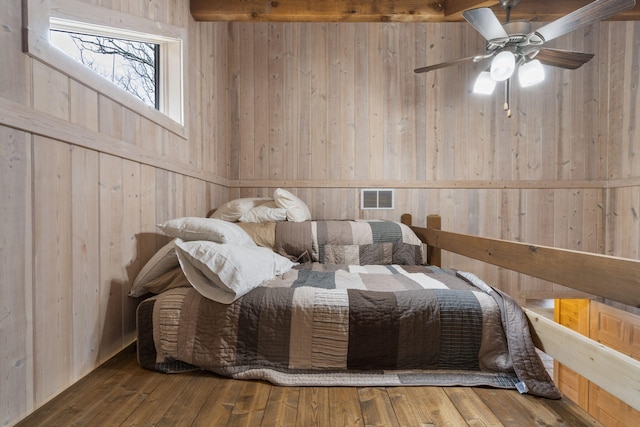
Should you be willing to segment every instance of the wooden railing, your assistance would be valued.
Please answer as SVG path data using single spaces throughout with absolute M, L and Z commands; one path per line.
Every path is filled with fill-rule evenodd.
M 428 263 L 441 266 L 440 250 L 445 250 L 538 278 L 546 280 L 631 306 L 640 307 L 640 261 L 589 253 L 474 236 L 440 230 L 440 216 L 430 215 L 427 219 L 427 227 L 411 227 L 428 247 Z M 634 359 L 541 316 L 525 308 L 525 312 L 529 319 L 536 346 L 556 360 L 594 383 L 634 408 L 640 411 L 640 361 Z M 404 224 L 411 226 L 412 216 L 406 213 L 401 220 Z

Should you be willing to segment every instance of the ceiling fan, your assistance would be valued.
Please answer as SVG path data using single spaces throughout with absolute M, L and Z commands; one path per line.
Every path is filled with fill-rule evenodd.
M 636 0 L 597 0 L 533 31 L 529 22 L 523 21 L 510 21 L 510 11 L 522 0 L 499 0 L 500 4 L 506 11 L 506 23 L 502 24 L 490 8 L 481 8 L 466 10 L 461 15 L 487 40 L 486 53 L 415 69 L 414 73 L 423 73 L 463 63 L 487 61 L 492 58 L 489 66 L 479 74 L 474 85 L 474 93 L 492 94 L 497 82 L 505 81 L 505 110 L 510 118 L 509 99 L 510 79 L 516 70 L 521 87 L 531 86 L 544 80 L 544 65 L 568 69 L 576 69 L 590 60 L 595 54 L 548 48 L 543 45 L 556 38 L 631 8 L 635 5 Z

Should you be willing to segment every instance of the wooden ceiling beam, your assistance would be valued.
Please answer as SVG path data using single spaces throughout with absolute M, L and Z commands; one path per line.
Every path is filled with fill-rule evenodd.
M 505 18 L 505 12 L 499 5 L 498 0 L 190 0 L 191 15 L 198 21 L 234 21 L 261 22 L 268 21 L 291 22 L 428 22 L 463 21 L 461 14 L 464 10 L 481 7 L 491 7 L 502 22 Z M 523 19 L 535 22 L 550 22 L 587 4 L 591 0 L 522 0 L 511 12 L 511 20 Z M 640 20 L 640 2 L 635 7 L 612 18 L 612 20 Z
M 492 7 L 499 4 L 499 0 L 444 0 L 444 16 L 445 20 L 449 21 L 462 20 L 462 14 L 465 10 L 486 7 Z
M 550 22 L 578 9 L 592 2 L 592 0 L 564 0 L 560 1 L 554 0 L 522 0 L 517 6 L 511 10 L 511 20 L 527 20 L 533 22 Z M 640 3 L 636 2 L 636 6 L 607 20 L 626 20 L 631 21 L 640 20 Z M 505 17 L 505 12 L 499 5 L 491 7 L 502 22 Z
M 332 0 L 190 0 L 190 7 L 191 13 L 195 20 L 210 21 L 247 21 L 318 22 L 428 22 L 442 21 L 444 14 L 442 4 L 436 0 Z

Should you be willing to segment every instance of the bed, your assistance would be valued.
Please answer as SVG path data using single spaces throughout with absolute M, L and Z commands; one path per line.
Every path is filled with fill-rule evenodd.
M 162 225 L 161 230 L 173 239 L 146 264 L 136 279 L 130 296 L 142 298 L 137 310 L 139 363 L 145 368 L 170 373 L 204 369 L 231 378 L 265 380 L 278 385 L 313 386 L 392 386 L 396 385 L 483 386 L 516 389 L 523 393 L 554 399 L 561 397 L 539 358 L 530 334 L 526 315 L 515 301 L 470 273 L 426 264 L 427 249 L 414 229 L 397 221 L 265 221 L 258 223 L 236 223 L 217 218 L 178 218 Z

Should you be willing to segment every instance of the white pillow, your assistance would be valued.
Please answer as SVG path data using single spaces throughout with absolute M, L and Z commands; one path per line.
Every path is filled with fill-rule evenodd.
M 257 246 L 251 247 L 217 243 L 208 241 L 193 241 L 187 242 L 176 239 L 176 250 L 180 264 L 188 280 L 197 291 L 206 298 L 222 303 L 229 304 L 264 282 L 284 273 L 290 270 L 295 264 L 288 259 L 279 255 L 267 248 Z
M 164 233 L 171 237 L 178 238 L 186 241 L 199 240 L 206 240 L 221 243 L 232 243 L 237 245 L 254 246 L 256 245 L 252 239 L 242 228 L 235 224 L 219 219 L 195 217 L 183 217 L 170 220 L 158 226 Z
M 175 241 L 172 240 L 155 253 L 142 268 L 134 280 L 129 291 L 129 296 L 134 297 L 138 297 L 150 292 L 146 285 L 153 280 L 178 266 L 179 262 L 175 250 Z
M 283 221 L 287 220 L 287 213 L 286 209 L 278 207 L 274 202 L 269 202 L 262 205 L 255 207 L 241 216 L 238 220 L 240 222 L 251 222 L 255 223 L 268 222 Z
M 286 209 L 287 213 L 287 220 L 294 222 L 301 222 L 311 220 L 311 214 L 307 205 L 300 199 L 288 191 L 281 188 L 279 188 L 274 191 L 273 197 L 277 206 Z
M 257 198 L 243 198 L 235 199 L 225 203 L 210 215 L 210 218 L 220 219 L 231 222 L 236 222 L 243 215 L 255 207 L 273 200 L 270 198 Z

